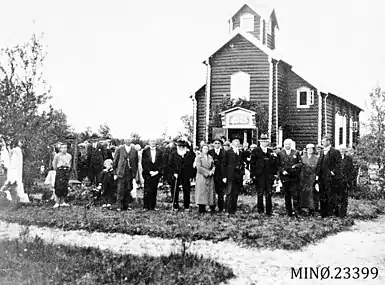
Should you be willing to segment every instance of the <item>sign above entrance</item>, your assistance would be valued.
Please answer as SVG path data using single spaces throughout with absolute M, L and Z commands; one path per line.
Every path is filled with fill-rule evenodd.
M 221 113 L 222 117 L 222 127 L 226 129 L 254 129 L 256 128 L 255 121 L 255 113 L 249 110 L 240 107 L 236 107 L 228 110 Z
M 239 114 L 237 115 L 230 115 L 229 118 L 229 125 L 249 125 L 250 123 L 250 116 L 246 115 Z

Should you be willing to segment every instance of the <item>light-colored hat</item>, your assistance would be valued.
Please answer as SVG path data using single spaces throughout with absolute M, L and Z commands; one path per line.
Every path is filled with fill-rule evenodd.
M 257 148 L 257 145 L 255 144 L 253 144 L 249 147 L 252 148 Z
M 306 147 L 306 149 L 313 148 L 314 150 L 315 146 L 314 144 L 307 144 Z

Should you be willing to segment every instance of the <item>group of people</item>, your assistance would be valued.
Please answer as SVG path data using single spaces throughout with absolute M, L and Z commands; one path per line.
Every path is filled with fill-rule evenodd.
M 283 149 L 271 148 L 268 136 L 263 134 L 259 140 L 259 144 L 248 147 L 247 143 L 241 145 L 239 139 L 233 139 L 231 143 L 224 138 L 215 138 L 210 145 L 202 141 L 198 148 L 193 149 L 191 143 L 184 137 L 175 142 L 168 142 L 158 147 L 155 140 L 150 140 L 148 146 L 140 150 L 128 140 L 115 149 L 107 151 L 95 147 L 93 153 L 103 159 L 102 170 L 100 165 L 93 175 L 93 180 L 100 190 L 103 207 L 119 211 L 128 210 L 134 199 L 131 192 L 137 184 L 137 180 L 142 180 L 144 190 L 143 205 L 145 211 L 156 210 L 157 192 L 160 180 L 169 185 L 172 198 L 172 208 L 179 211 L 179 192 L 181 187 L 183 192 L 183 209 L 190 210 L 191 181 L 195 179 L 195 201 L 200 213 L 226 212 L 230 215 L 236 213 L 239 194 L 244 183 L 245 174 L 249 171 L 249 177 L 257 192 L 256 208 L 259 214 L 273 215 L 272 198 L 275 182 L 280 181 L 285 198 L 285 205 L 288 216 L 296 216 L 303 213 L 306 208 L 309 215 L 314 215 L 318 210 L 323 218 L 332 215 L 343 217 L 347 215 L 348 190 L 353 188 L 357 172 L 345 147 L 340 146 L 338 150 L 331 146 L 331 136 L 327 135 L 323 137 L 321 147 L 309 143 L 301 153 L 293 148 L 294 142 L 289 139 L 285 139 Z M 55 172 L 54 187 L 55 208 L 69 206 L 64 200 L 68 194 L 68 185 L 72 164 L 72 156 L 68 153 L 66 144 L 59 144 L 52 161 L 52 168 Z M 0 166 L 7 178 L 3 188 L 15 182 L 22 187 L 22 155 L 20 141 L 12 143 L 10 151 L 1 140 Z

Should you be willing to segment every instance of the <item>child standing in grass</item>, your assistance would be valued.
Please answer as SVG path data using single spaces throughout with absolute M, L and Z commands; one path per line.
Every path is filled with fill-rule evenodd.
M 102 197 L 103 203 L 102 207 L 105 208 L 110 208 L 115 202 L 116 184 L 114 179 L 113 162 L 111 159 L 107 159 L 106 161 L 105 159 L 104 165 L 105 169 L 103 170 L 102 177 L 102 181 L 97 189 L 101 189 L 102 193 Z
M 55 195 L 56 195 L 55 199 L 56 203 L 55 202 L 54 208 L 61 206 L 69 206 L 64 200 L 68 193 L 68 184 L 70 176 L 71 164 L 72 156 L 67 153 L 67 144 L 60 144 L 60 152 L 55 155 L 53 162 L 53 168 L 56 172 L 55 183 Z

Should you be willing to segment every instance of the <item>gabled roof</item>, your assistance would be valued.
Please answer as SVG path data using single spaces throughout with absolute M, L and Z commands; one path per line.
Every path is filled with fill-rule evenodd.
M 210 54 L 209 57 L 213 56 L 215 54 L 231 41 L 237 36 L 239 35 L 241 36 L 251 43 L 266 54 L 274 59 L 279 60 L 280 60 L 280 58 L 276 51 L 274 50 L 269 49 L 269 48 L 262 44 L 260 40 L 251 34 L 243 31 L 239 28 L 237 28 L 233 30 L 234 31 L 230 34 L 230 38 L 218 49 L 213 53 Z M 206 61 L 203 62 L 206 63 Z
M 243 111 L 247 113 L 255 114 L 255 112 L 249 110 L 238 106 L 236 107 L 234 107 L 224 111 L 219 114 L 223 115 L 227 113 L 239 110 Z
M 273 20 L 276 24 L 278 30 L 280 28 L 279 27 L 277 19 L 274 8 L 269 5 L 270 4 L 264 3 L 262 5 L 261 0 L 247 0 L 249 1 L 244 1 L 244 3 L 240 8 L 236 10 L 236 12 L 231 14 L 230 18 L 234 17 L 242 8 L 246 5 L 256 13 L 266 20 Z

